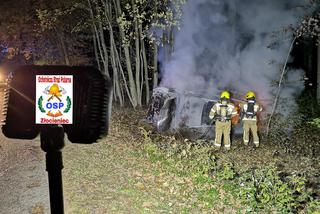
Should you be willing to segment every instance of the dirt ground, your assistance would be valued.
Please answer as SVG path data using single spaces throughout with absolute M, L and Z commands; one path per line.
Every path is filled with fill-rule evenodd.
M 49 213 L 49 205 L 48 192 L 47 175 L 45 169 L 44 155 L 41 150 L 39 140 L 28 141 L 16 140 L 7 140 L 1 133 L 0 137 L 1 139 L 0 143 L 1 147 L 0 154 L 1 158 L 0 177 L 0 213 L 7 214 L 23 214 L 32 213 L 34 214 Z
M 49 205 L 48 192 L 47 175 L 45 169 L 44 155 L 40 148 L 40 143 L 39 139 L 31 140 L 25 140 L 7 139 L 1 132 L 0 137 L 0 214 L 23 214 L 32 213 L 34 214 L 49 213 Z M 0 105 L 2 108 L 3 92 L 0 92 Z M 0 119 L 3 119 L 1 114 Z

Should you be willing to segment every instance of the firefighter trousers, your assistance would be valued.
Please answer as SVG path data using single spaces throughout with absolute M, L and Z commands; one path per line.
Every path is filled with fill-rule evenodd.
M 259 146 L 259 139 L 257 125 L 257 121 L 255 120 L 243 120 L 243 140 L 245 145 L 248 145 L 249 141 L 250 134 L 250 130 L 251 130 L 253 138 L 253 141 L 256 146 Z
M 224 137 L 224 146 L 228 149 L 230 149 L 231 144 L 230 143 L 230 139 L 231 125 L 231 121 L 227 121 L 223 122 L 220 121 L 216 121 L 215 126 L 215 141 L 214 145 L 219 147 L 221 146 L 222 134 Z

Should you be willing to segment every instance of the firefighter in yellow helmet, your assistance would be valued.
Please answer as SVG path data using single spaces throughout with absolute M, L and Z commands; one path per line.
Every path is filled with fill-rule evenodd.
M 242 111 L 243 131 L 243 140 L 245 145 L 248 145 L 249 141 L 250 131 L 251 130 L 253 138 L 253 142 L 256 147 L 259 147 L 259 140 L 257 124 L 257 113 L 261 112 L 262 111 L 262 107 L 256 102 L 256 96 L 254 92 L 250 91 L 248 91 L 246 95 L 246 101 L 247 102 L 242 105 Z
M 220 148 L 221 146 L 221 142 L 222 134 L 224 137 L 224 145 L 227 150 L 229 150 L 231 146 L 230 140 L 231 124 L 231 118 L 236 115 L 237 115 L 237 112 L 234 105 L 230 101 L 230 93 L 227 91 L 223 91 L 221 94 L 220 98 L 221 98 L 219 102 L 218 102 L 212 107 L 209 115 L 210 119 L 214 119 L 216 120 L 215 127 L 215 140 L 214 144 L 215 146 Z

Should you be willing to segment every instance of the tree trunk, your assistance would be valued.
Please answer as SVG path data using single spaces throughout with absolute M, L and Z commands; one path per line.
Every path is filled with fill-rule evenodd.
M 96 60 L 98 69 L 101 71 L 100 61 L 99 59 L 98 50 L 96 38 L 95 33 L 93 28 L 92 30 L 92 34 L 94 49 L 95 58 Z
M 133 19 L 134 24 L 135 42 L 135 78 L 137 93 L 137 102 L 138 106 L 141 106 L 143 104 L 141 103 L 142 97 L 140 88 L 143 83 L 141 82 L 140 81 L 141 70 L 140 51 L 140 40 L 141 32 L 139 31 L 140 27 L 140 25 L 136 16 L 134 15 L 134 21 Z M 134 12 L 133 13 L 135 14 L 136 8 L 135 2 L 132 0 L 131 0 L 132 6 Z
M 153 88 L 156 88 L 158 85 L 158 47 L 156 42 L 154 42 L 154 48 L 153 63 Z
M 123 46 L 125 57 L 126 64 L 128 76 L 129 82 L 130 93 L 132 100 L 132 104 L 134 108 L 138 106 L 138 99 L 137 90 L 138 86 L 136 86 L 131 65 L 130 51 L 129 50 L 128 44 L 124 44 L 121 46 Z M 116 0 L 116 4 L 118 12 L 118 14 L 121 14 L 121 9 L 120 0 Z M 120 26 L 119 29 L 121 38 L 125 38 L 125 36 L 123 31 Z
M 100 18 L 98 23 L 99 27 L 99 34 L 101 42 L 101 46 L 103 51 L 104 61 L 104 71 L 108 78 L 110 78 L 109 68 L 108 65 L 109 67 L 108 58 L 108 53 L 105 41 L 104 32 L 101 18 Z
M 90 16 L 92 20 L 92 26 L 94 30 L 95 35 L 94 38 L 96 38 L 97 45 L 99 52 L 100 57 L 102 61 L 103 65 L 105 65 L 105 57 L 103 56 L 103 52 L 101 47 L 101 43 L 99 33 L 96 25 L 94 21 L 94 15 L 92 7 L 90 0 L 87 1 L 89 6 Z M 99 57 L 97 58 L 98 62 L 97 61 L 98 65 L 100 62 Z
M 133 99 L 129 89 L 128 86 L 128 84 L 126 78 L 124 74 L 124 72 L 122 68 L 121 62 L 119 58 L 120 58 L 118 54 L 117 53 L 118 52 L 115 52 L 116 54 L 117 60 L 119 64 L 119 68 L 124 82 L 124 85 L 128 95 L 128 97 L 133 107 L 136 107 L 136 104 Z
M 143 39 L 141 39 L 142 48 L 141 53 L 142 51 L 142 55 L 143 61 L 142 59 L 144 71 L 145 87 L 146 104 L 150 103 L 149 102 L 150 96 L 149 77 L 148 72 L 148 64 L 147 60 L 145 47 L 145 43 Z
M 107 23 L 109 27 L 110 48 L 110 52 L 111 64 L 113 71 L 114 86 L 115 96 L 119 98 L 119 102 L 121 107 L 124 105 L 124 101 L 123 92 L 120 81 L 119 74 L 119 70 L 122 70 L 121 64 L 120 60 L 118 63 L 119 57 L 116 56 L 118 55 L 116 45 L 114 38 L 114 34 L 113 27 L 111 23 L 112 15 L 111 6 L 106 2 L 101 1 L 103 3 L 105 10 L 105 16 Z M 130 94 L 127 95 L 130 96 Z
M 127 69 L 128 73 L 129 82 L 129 86 L 131 94 L 133 105 L 134 108 L 138 106 L 138 99 L 136 86 L 133 75 L 131 64 L 130 54 L 128 46 L 125 45 L 124 47 L 124 51 L 126 62 Z
M 123 96 L 121 92 L 120 86 L 120 82 L 119 75 L 118 76 L 119 70 L 116 62 L 116 58 L 115 53 L 116 49 L 114 41 L 114 37 L 112 27 L 109 31 L 110 35 L 110 50 L 111 64 L 113 69 L 114 85 L 114 90 L 116 94 L 116 95 L 119 99 L 120 106 L 123 106 Z
M 64 61 L 66 65 L 70 65 L 70 61 L 68 55 L 67 49 L 65 43 L 65 41 L 63 37 L 63 33 L 62 33 L 57 30 L 55 30 L 57 34 L 58 39 L 60 44 L 60 46 L 62 50 Z
M 135 60 L 135 69 L 136 69 L 135 73 L 135 77 L 137 92 L 137 100 L 138 106 L 141 106 L 141 95 L 140 86 L 142 83 L 140 81 L 141 70 L 140 59 L 140 44 L 139 37 L 138 24 L 136 20 L 135 23 L 135 29 L 136 33 L 135 44 L 135 55 L 136 53 Z

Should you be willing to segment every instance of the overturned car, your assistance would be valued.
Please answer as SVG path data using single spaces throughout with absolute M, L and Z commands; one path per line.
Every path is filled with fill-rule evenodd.
M 153 90 L 153 94 L 149 106 L 146 119 L 147 122 L 155 126 L 159 132 L 169 131 L 171 132 L 180 134 L 184 137 L 192 139 L 214 139 L 214 122 L 212 125 L 212 121 L 209 117 L 209 114 L 212 107 L 218 100 L 208 99 L 193 93 L 185 93 L 177 92 L 176 90 L 164 87 L 158 87 Z M 238 117 L 232 119 L 232 123 L 234 124 L 232 132 L 234 136 L 242 133 L 241 125 L 238 124 Z

